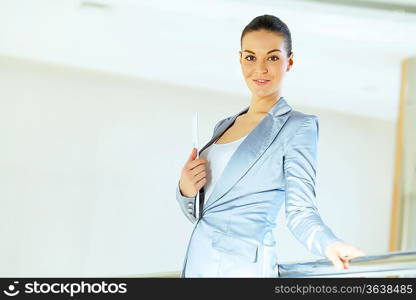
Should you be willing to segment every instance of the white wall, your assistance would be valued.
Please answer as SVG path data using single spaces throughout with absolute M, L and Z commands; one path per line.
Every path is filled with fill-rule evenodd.
M 175 199 L 175 190 L 181 168 L 192 148 L 191 123 L 193 112 L 198 110 L 201 120 L 201 143 L 207 142 L 217 121 L 238 111 L 249 104 L 249 92 L 246 97 L 145 80 L 2 57 L 0 61 L 0 232 L 3 242 L 0 252 L 0 276 L 122 276 L 144 273 L 180 270 L 193 225 L 183 216 Z M 340 237 L 356 244 L 369 253 L 383 253 L 387 251 L 389 227 L 395 123 L 296 106 L 297 99 L 287 99 L 293 108 L 320 116 L 320 144 L 317 194 L 320 212 L 323 218 Z M 283 208 L 279 217 L 277 231 L 279 262 L 287 262 L 300 259 L 316 258 L 297 242 L 284 225 Z M 320 95 L 307 95 L 312 100 Z

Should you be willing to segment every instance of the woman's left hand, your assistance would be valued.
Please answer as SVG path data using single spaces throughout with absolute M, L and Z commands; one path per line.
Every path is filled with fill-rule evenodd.
M 366 255 L 362 250 L 352 245 L 342 242 L 338 241 L 333 243 L 328 246 L 325 252 L 326 257 L 332 262 L 334 266 L 337 270 L 348 269 L 349 267 L 349 260 L 353 258 Z

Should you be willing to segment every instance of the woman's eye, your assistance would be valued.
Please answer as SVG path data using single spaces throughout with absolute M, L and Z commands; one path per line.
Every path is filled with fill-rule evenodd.
M 254 57 L 253 55 L 249 55 L 244 58 L 249 61 L 253 61 Z M 270 60 L 275 61 L 279 60 L 278 56 L 272 56 L 268 58 L 273 58 Z M 248 58 L 252 58 L 253 59 L 248 59 Z

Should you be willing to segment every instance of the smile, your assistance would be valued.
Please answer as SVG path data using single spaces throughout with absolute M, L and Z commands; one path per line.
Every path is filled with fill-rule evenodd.
M 253 80 L 257 85 L 262 86 L 267 84 L 270 80 L 254 80 L 253 78 Z

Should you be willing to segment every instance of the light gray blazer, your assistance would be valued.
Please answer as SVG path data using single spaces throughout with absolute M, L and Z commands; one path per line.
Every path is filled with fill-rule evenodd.
M 204 204 L 201 219 L 195 209 L 196 197 L 185 197 L 179 191 L 179 181 L 176 190 L 176 198 L 185 216 L 195 225 L 190 238 L 182 268 L 181 277 L 279 277 L 275 240 L 273 231 L 278 213 L 283 203 L 285 203 L 286 224 L 298 241 L 314 254 L 325 257 L 325 250 L 328 245 L 336 241 L 341 241 L 321 219 L 316 204 L 315 183 L 317 163 L 317 149 L 319 130 L 318 116 L 305 114 L 292 109 L 282 96 L 264 118 L 249 134 L 234 152 L 209 197 Z M 233 123 L 238 116 L 248 111 L 247 107 L 240 112 L 217 123 L 211 140 L 200 150 L 199 154 L 218 139 Z

